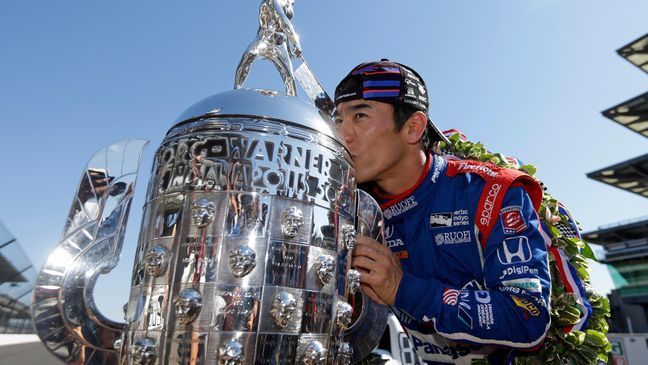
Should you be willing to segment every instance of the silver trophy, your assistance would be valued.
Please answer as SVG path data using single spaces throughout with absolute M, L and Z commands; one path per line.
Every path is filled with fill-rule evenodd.
M 134 263 L 129 302 L 124 307 L 126 323 L 112 322 L 98 311 L 92 295 L 97 277 L 117 266 L 144 141 L 130 140 L 109 145 L 96 154 L 85 168 L 60 241 L 39 274 L 35 287 L 32 313 L 37 333 L 50 351 L 68 364 L 347 364 L 364 358 L 375 347 L 386 325 L 387 308 L 374 303 L 359 290 L 359 277 L 349 264 L 357 233 L 382 240 L 382 218 L 379 207 L 368 195 L 356 189 L 353 166 L 324 105 L 318 98 L 328 98 L 325 93 L 317 92 L 312 104 L 294 98 L 294 81 L 285 38 L 290 39 L 294 56 L 302 56 L 291 24 L 292 1 L 262 1 L 259 37 L 246 52 L 236 75 L 237 87 L 241 85 L 256 54 L 269 59 L 277 65 L 286 85 L 286 93 L 238 88 L 208 97 L 187 109 L 174 123 L 155 155 Z M 318 90 L 314 76 L 299 83 Z M 281 52 L 256 53 L 261 47 L 273 47 Z

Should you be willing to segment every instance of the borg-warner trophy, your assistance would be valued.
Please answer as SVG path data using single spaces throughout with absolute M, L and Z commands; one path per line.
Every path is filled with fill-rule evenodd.
M 330 100 L 304 62 L 294 74 L 285 47 L 294 48 L 297 37 L 288 20 L 292 15 L 292 0 L 263 0 L 261 7 L 259 36 L 247 50 L 236 74 L 236 88 L 207 98 L 191 106 L 176 120 L 155 154 L 136 252 L 129 301 L 124 307 L 125 324 L 113 321 L 100 314 L 92 297 L 98 275 L 111 271 L 118 263 L 140 159 L 146 141 L 131 140 L 114 143 L 97 152 L 85 168 L 60 241 L 40 272 L 35 286 L 32 313 L 36 331 L 49 350 L 68 364 L 347 364 L 361 360 L 375 347 L 386 325 L 387 308 L 371 301 L 359 288 L 359 273 L 350 267 L 350 257 L 357 233 L 382 240 L 382 216 L 379 207 L 368 195 L 356 189 L 353 165 L 330 119 Z M 252 61 L 251 49 L 278 65 L 287 93 L 241 88 Z M 305 102 L 294 96 L 295 76 L 314 103 Z M 301 51 L 289 54 L 302 58 Z

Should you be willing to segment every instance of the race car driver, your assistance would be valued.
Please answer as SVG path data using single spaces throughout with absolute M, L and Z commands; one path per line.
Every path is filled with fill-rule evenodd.
M 386 246 L 366 237 L 358 237 L 352 265 L 360 271 L 363 290 L 373 299 L 390 305 L 408 334 L 420 358 L 427 363 L 470 363 L 475 360 L 501 364 L 511 360 L 515 350 L 532 350 L 541 345 L 549 327 L 550 276 L 548 271 L 547 240 L 537 213 L 542 195 L 541 189 L 533 179 L 514 170 L 502 169 L 492 165 L 467 161 L 447 161 L 432 152 L 434 143 L 446 140 L 428 117 L 428 95 L 424 81 L 413 69 L 398 63 L 383 60 L 357 65 L 335 89 L 336 125 L 353 159 L 358 184 L 366 188 L 379 202 L 384 213 Z

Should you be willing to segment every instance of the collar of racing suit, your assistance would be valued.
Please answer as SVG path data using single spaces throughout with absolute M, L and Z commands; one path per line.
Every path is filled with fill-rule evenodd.
M 441 163 L 441 157 L 433 154 L 429 154 L 426 161 L 424 169 L 415 184 L 407 190 L 397 195 L 389 195 L 384 193 L 375 183 L 372 188 L 372 194 L 378 201 L 382 210 L 384 210 L 397 203 L 403 200 L 414 193 L 421 185 L 430 171 L 433 165 Z

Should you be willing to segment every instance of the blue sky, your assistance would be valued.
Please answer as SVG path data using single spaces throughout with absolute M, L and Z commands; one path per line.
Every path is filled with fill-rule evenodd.
M 646 0 L 494 0 L 490 1 L 360 0 L 296 1 L 294 25 L 300 35 L 305 58 L 329 92 L 352 67 L 361 62 L 385 57 L 413 66 L 428 83 L 432 117 L 442 129 L 457 128 L 496 151 L 517 156 L 538 166 L 539 174 L 555 196 L 567 203 L 586 231 L 610 223 L 648 214 L 647 199 L 586 179 L 585 173 L 646 153 L 648 146 L 646 139 L 602 117 L 599 112 L 648 90 L 648 76 L 616 54 L 615 50 L 648 32 Z M 108 143 L 127 138 L 144 138 L 152 141 L 143 159 L 122 260 L 119 267 L 99 284 L 97 300 L 104 311 L 116 319 L 127 299 L 129 278 L 153 152 L 176 117 L 191 104 L 207 96 L 232 88 L 236 64 L 257 30 L 258 0 L 173 2 L 160 0 L 96 2 L 2 1 L 0 9 L 0 219 L 19 240 L 34 264 L 39 267 L 58 241 L 81 171 L 90 156 Z M 281 89 L 280 78 L 269 62 L 256 62 L 245 86 Z M 611 284 L 604 270 L 597 270 L 594 283 L 605 291 Z

